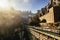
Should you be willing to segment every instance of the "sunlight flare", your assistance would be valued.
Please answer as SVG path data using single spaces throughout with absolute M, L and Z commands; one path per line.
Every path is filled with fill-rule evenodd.
M 8 0 L 0 0 L 0 7 L 5 8 L 9 7 L 9 3 Z

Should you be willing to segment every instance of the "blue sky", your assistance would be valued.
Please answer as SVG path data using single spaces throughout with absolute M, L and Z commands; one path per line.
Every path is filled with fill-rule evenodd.
M 28 11 L 32 10 L 30 11 L 35 12 L 38 10 L 42 8 L 46 5 L 48 4 L 49 0 L 14 0 L 13 2 L 13 6 L 17 9 L 20 10 L 25 11 L 29 10 Z

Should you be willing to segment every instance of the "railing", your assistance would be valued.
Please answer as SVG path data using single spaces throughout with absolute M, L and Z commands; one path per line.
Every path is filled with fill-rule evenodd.
M 29 29 L 32 35 L 38 39 L 40 40 L 44 38 L 41 38 L 41 35 L 45 36 L 45 38 L 46 40 L 50 38 L 53 40 L 60 40 L 60 35 L 56 33 L 49 31 L 43 30 L 38 27 L 29 27 Z M 35 40 L 35 39 L 34 38 L 34 40 Z

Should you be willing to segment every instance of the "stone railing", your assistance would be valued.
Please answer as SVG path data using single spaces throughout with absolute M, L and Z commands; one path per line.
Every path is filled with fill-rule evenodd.
M 49 31 L 43 30 L 38 27 L 29 27 L 30 32 L 33 38 L 33 40 L 38 40 L 36 39 L 41 40 L 60 40 L 60 35 L 56 33 Z

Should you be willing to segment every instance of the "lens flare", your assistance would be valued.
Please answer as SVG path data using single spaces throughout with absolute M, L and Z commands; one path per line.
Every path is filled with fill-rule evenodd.
M 9 3 L 8 0 L 0 0 L 0 7 L 5 8 L 9 7 Z

